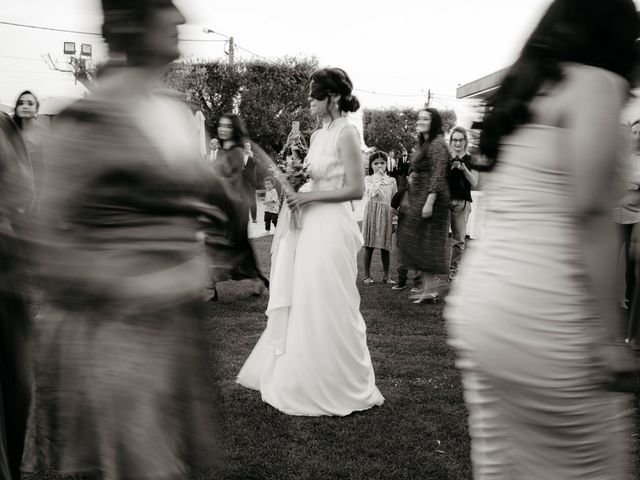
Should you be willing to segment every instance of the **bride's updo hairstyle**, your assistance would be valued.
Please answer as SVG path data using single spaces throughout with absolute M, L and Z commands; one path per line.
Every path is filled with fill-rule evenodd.
M 345 71 L 339 68 L 326 68 L 316 71 L 311 78 L 311 97 L 318 100 L 324 100 L 330 95 L 340 95 L 340 99 L 338 103 L 339 110 L 343 112 L 356 112 L 360 107 L 360 103 L 356 96 L 352 95 L 353 85 L 349 77 Z

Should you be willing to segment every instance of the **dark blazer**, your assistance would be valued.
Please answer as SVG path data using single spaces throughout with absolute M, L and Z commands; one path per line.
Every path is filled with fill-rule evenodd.
M 247 159 L 247 162 L 243 169 L 242 176 L 245 189 L 249 192 L 255 192 L 257 183 L 256 162 L 253 155 Z M 243 163 L 244 161 L 244 152 L 243 154 Z

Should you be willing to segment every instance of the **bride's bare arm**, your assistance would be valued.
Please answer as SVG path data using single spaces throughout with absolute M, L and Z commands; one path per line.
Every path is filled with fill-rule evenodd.
M 338 139 L 338 147 L 339 153 L 345 164 L 345 183 L 343 187 L 334 190 L 326 191 L 318 191 L 299 193 L 288 196 L 288 204 L 290 208 L 300 207 L 313 202 L 318 202 L 335 203 L 362 199 L 364 192 L 364 169 L 361 157 L 360 146 L 360 138 L 357 130 L 353 125 L 342 130 Z

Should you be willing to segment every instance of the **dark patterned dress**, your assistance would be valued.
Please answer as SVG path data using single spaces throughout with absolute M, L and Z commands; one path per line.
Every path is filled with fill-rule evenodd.
M 215 468 L 220 461 L 215 414 L 219 409 L 211 376 L 217 367 L 210 356 L 201 293 L 208 282 L 206 254 L 196 235 L 203 218 L 208 218 L 214 230 L 223 233 L 243 204 L 232 202 L 232 189 L 199 159 L 195 138 L 182 120 L 183 107 L 177 99 L 151 90 L 146 79 L 124 73 L 120 79 L 102 81 L 101 91 L 67 109 L 57 120 L 47 158 L 47 170 L 40 207 L 38 264 L 42 273 L 47 302 L 36 325 L 38 335 L 34 408 L 23 469 L 28 472 L 50 470 L 65 474 L 90 473 L 101 479 L 187 479 L 204 469 Z
M 434 140 L 423 145 L 415 152 L 411 160 L 411 168 L 416 175 L 408 192 L 409 208 L 402 223 L 398 228 L 398 243 L 402 264 L 408 268 L 434 274 L 448 274 L 449 270 L 447 246 L 447 238 L 449 227 L 450 212 L 449 208 L 450 198 L 447 180 L 450 156 L 448 147 L 442 136 L 438 136 Z M 433 214 L 429 219 L 422 218 L 422 210 L 429 193 L 437 193 L 436 200 L 433 207 Z

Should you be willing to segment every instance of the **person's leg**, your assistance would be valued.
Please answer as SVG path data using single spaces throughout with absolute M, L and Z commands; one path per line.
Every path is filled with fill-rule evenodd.
M 250 212 L 253 223 L 257 223 L 257 208 L 256 193 L 255 189 L 250 192 L 249 198 L 249 202 Z
M 622 233 L 622 237 L 624 244 L 625 272 L 625 301 L 630 311 L 631 310 L 633 297 L 635 290 L 635 262 L 629 253 L 629 248 L 632 228 L 634 224 L 621 224 Z
M 470 210 L 470 203 L 465 201 L 452 201 L 451 220 L 452 242 L 451 248 L 450 267 L 450 277 L 455 277 L 458 271 L 459 262 L 465 249 L 466 228 Z
M 639 337 L 640 331 L 640 283 L 636 283 L 636 288 L 630 302 L 629 314 L 628 331 L 627 337 L 630 344 L 636 349 L 640 349 Z M 640 262 L 635 262 L 636 278 L 640 278 Z
M 389 250 L 383 249 L 381 249 L 381 257 L 383 268 L 383 279 L 388 281 L 389 277 L 390 259 L 390 254 Z
M 23 453 L 31 391 L 31 374 L 28 348 L 30 329 L 29 313 L 26 300 L 21 294 L 9 293 L 1 293 L 0 298 L 0 417 L 0 429 L 0 434 L 3 438 L 0 443 L 6 450 L 7 467 L 14 479 L 20 478 L 19 470 Z M 5 468 L 0 468 L 0 473 L 6 473 Z
M 364 258 L 365 283 L 367 283 L 367 279 L 371 280 L 370 279 L 370 268 L 372 260 L 373 252 L 374 249 L 371 247 L 365 247 Z
M 408 268 L 403 265 L 399 265 L 397 268 L 398 280 L 398 285 L 406 285 L 408 277 Z
M 277 226 L 278 218 L 278 213 L 273 213 L 272 216 L 272 221 L 275 228 Z
M 264 215 L 265 228 L 266 232 L 270 232 L 271 216 L 270 212 L 265 212 Z

